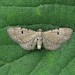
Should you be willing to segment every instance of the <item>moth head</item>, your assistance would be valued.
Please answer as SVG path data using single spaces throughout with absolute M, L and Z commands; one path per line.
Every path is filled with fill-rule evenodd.
M 37 31 L 42 32 L 42 30 L 40 29 Z

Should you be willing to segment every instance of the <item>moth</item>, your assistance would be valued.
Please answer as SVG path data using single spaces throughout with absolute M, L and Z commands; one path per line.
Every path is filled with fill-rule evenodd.
M 19 44 L 23 49 L 28 50 L 32 50 L 36 47 L 34 46 L 37 46 L 37 49 L 41 49 L 42 45 L 46 48 L 44 49 L 51 50 L 56 50 L 58 48 L 65 42 L 69 39 L 73 31 L 72 29 L 68 28 L 62 28 L 46 31 L 43 32 L 40 28 L 38 31 L 34 31 L 29 29 L 29 30 L 25 28 L 17 27 L 8 27 L 7 31 L 11 39 Z

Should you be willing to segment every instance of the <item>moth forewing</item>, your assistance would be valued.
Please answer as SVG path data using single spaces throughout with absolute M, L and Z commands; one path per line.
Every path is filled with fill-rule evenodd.
M 43 33 L 43 44 L 46 49 L 51 50 L 55 50 L 61 46 L 63 42 L 66 42 L 70 37 L 73 31 L 71 30 L 73 29 L 67 28 L 59 28 L 61 29 L 50 30 Z

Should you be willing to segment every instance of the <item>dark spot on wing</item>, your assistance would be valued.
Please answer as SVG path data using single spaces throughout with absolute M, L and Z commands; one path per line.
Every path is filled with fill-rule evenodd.
M 57 35 L 59 35 L 59 32 L 57 32 Z
M 20 32 L 23 34 L 23 31 Z

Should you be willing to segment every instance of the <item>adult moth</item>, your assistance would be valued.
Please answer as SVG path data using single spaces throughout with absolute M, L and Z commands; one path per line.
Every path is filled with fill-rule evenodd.
M 37 32 L 29 29 L 29 30 L 25 28 L 17 27 L 9 27 L 7 30 L 8 33 L 11 39 L 19 44 L 23 49 L 28 50 L 33 50 L 37 44 L 37 48 L 40 49 L 41 49 L 42 44 L 45 48 L 45 49 L 50 50 L 55 50 L 60 47 L 62 43 L 66 42 L 70 37 L 73 31 L 72 29 L 68 28 L 61 28 L 47 31 L 43 32 L 42 31 L 40 28 Z

